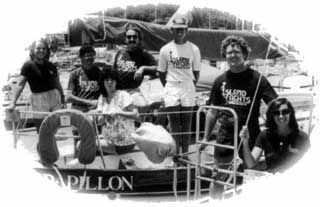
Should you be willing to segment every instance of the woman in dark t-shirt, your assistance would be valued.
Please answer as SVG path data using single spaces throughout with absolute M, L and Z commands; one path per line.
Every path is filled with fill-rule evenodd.
M 49 112 L 61 108 L 64 103 L 64 94 L 60 83 L 57 69 L 49 60 L 50 54 L 50 50 L 47 42 L 43 39 L 34 42 L 31 46 L 30 51 L 30 60 L 24 63 L 21 69 L 20 73 L 22 77 L 18 83 L 18 87 L 13 96 L 12 102 L 8 107 L 9 110 L 13 110 L 20 95 L 24 88 L 26 83 L 28 82 L 31 92 L 31 110 L 36 111 Z M 37 129 L 39 128 L 42 118 L 46 115 L 40 114 L 33 114 L 34 119 L 38 120 L 36 124 Z
M 263 152 L 264 151 L 267 168 L 266 170 L 273 172 L 277 172 L 285 170 L 301 158 L 310 145 L 309 139 L 307 134 L 299 129 L 296 119 L 294 109 L 291 103 L 285 98 L 279 98 L 272 101 L 269 105 L 266 115 L 266 129 L 259 134 L 255 143 L 254 147 L 250 153 L 249 144 L 248 146 L 249 135 L 248 131 L 245 127 L 240 133 L 240 136 L 243 140 L 243 152 L 244 160 L 248 168 L 254 168 Z

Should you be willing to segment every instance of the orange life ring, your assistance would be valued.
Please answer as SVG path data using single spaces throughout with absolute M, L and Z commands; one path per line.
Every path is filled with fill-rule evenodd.
M 80 140 L 80 145 L 79 149 L 78 158 L 79 162 L 83 164 L 89 164 L 93 162 L 95 158 L 96 154 L 96 143 L 95 141 L 96 133 L 94 129 L 92 121 L 82 112 L 78 110 L 70 109 L 62 109 L 53 112 L 46 116 L 42 123 L 40 128 L 39 135 L 38 151 L 41 161 L 48 164 L 52 164 L 57 161 L 59 157 L 59 153 L 56 141 L 54 136 L 59 128 L 62 126 L 67 126 L 67 125 L 76 127 L 79 132 Z M 68 121 L 63 120 L 67 117 Z

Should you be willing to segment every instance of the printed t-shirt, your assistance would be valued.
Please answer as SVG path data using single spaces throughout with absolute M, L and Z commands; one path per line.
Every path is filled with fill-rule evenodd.
M 224 73 L 215 80 L 212 87 L 209 103 L 214 105 L 228 107 L 234 109 L 238 117 L 238 130 L 240 131 L 243 125 L 245 125 L 246 121 L 253 99 L 259 78 L 260 73 L 249 68 L 245 71 L 238 73 L 233 73 L 229 70 Z M 248 126 L 250 137 L 250 147 L 252 147 L 260 131 L 259 124 L 259 114 L 261 99 L 268 103 L 278 96 L 266 78 L 262 76 L 258 92 L 254 104 Z M 229 112 L 219 111 L 218 117 L 218 121 L 220 124 L 218 135 L 217 142 L 223 144 L 233 144 L 234 137 L 233 119 Z M 215 155 L 222 156 L 233 153 L 232 150 L 217 147 L 215 151 Z M 240 150 L 240 155 L 242 154 Z
M 137 49 L 132 51 L 126 50 L 121 50 L 116 54 L 115 58 L 114 67 L 118 72 L 120 80 L 120 82 L 117 87 L 119 89 L 134 89 L 138 88 L 141 84 L 142 80 L 138 81 L 134 79 L 134 75 L 137 70 L 142 66 L 151 66 L 156 65 L 156 62 L 153 56 L 145 50 L 139 48 Z
M 158 71 L 163 72 L 167 72 L 166 81 L 191 81 L 195 80 L 193 73 L 193 71 L 200 71 L 201 59 L 199 48 L 194 44 L 188 41 L 184 44 L 177 44 L 172 41 L 166 45 L 161 48 L 159 56 L 159 64 Z
M 99 86 L 101 75 L 101 71 L 98 67 L 94 65 L 91 69 L 87 71 L 81 68 L 79 68 L 71 72 L 68 85 L 68 90 L 71 90 L 73 95 L 82 98 L 89 100 L 96 100 L 99 98 L 100 94 L 100 86 Z M 84 104 L 80 103 L 76 103 L 72 105 L 76 105 L 80 107 L 80 106 L 86 108 L 88 107 Z

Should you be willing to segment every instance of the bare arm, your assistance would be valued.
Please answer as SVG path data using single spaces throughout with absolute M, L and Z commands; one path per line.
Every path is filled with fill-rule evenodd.
M 206 114 L 206 118 L 205 127 L 204 137 L 203 141 L 206 142 L 208 142 L 210 138 L 211 134 L 216 122 L 217 118 L 217 116 L 218 110 L 214 109 L 209 109 Z M 206 146 L 205 144 L 201 144 L 200 146 L 200 150 L 203 150 Z
M 61 96 L 61 100 L 62 104 L 65 104 L 65 96 L 60 82 L 59 75 L 57 75 L 57 88 L 60 93 Z
M 248 142 L 243 142 L 243 155 L 245 163 L 248 168 L 254 168 L 256 166 L 257 162 L 259 159 L 261 155 L 263 150 L 260 148 L 256 146 L 253 149 L 251 153 L 250 151 Z
M 217 116 L 218 110 L 214 109 L 209 109 L 207 112 L 206 117 L 205 128 L 204 137 L 204 141 L 209 141 L 209 139 L 211 135 L 211 133 L 215 125 L 217 118 Z
M 200 51 L 198 47 L 196 47 L 194 51 L 194 59 L 192 63 L 193 72 L 195 80 L 194 81 L 195 86 L 198 81 L 201 67 L 201 56 Z
M 164 88 L 166 84 L 166 74 L 168 73 L 164 72 L 160 72 L 159 70 L 159 77 L 162 84 Z
M 27 81 L 27 78 L 24 76 L 23 75 L 20 81 L 19 81 L 17 89 L 14 91 L 13 96 L 12 102 L 10 104 L 7 108 L 10 109 L 14 109 L 15 107 L 15 105 L 23 90 Z
M 81 103 L 92 106 L 97 106 L 98 100 L 90 100 L 81 98 L 70 93 L 70 94 L 67 95 L 67 102 L 76 103 Z
M 134 79 L 137 80 L 142 79 L 144 76 L 145 75 L 155 76 L 157 72 L 157 66 L 142 66 L 135 72 L 134 77 Z
M 154 75 L 152 76 L 156 75 L 157 71 L 157 66 L 142 66 L 139 68 L 143 68 L 143 75 Z
M 157 72 L 158 70 L 160 80 L 163 86 L 164 88 L 166 84 L 166 78 L 168 66 L 168 62 L 167 58 L 165 54 L 166 53 L 162 47 L 160 50 L 159 56 L 158 67 Z
M 145 64 L 144 64 L 140 67 L 139 67 L 138 71 L 142 71 L 141 72 L 143 76 L 146 75 L 155 76 L 157 73 L 157 63 L 153 55 L 148 52 L 145 51 L 144 56 L 145 60 Z
M 250 151 L 249 144 L 249 134 L 248 130 L 246 126 L 244 126 L 241 131 L 239 135 L 243 141 L 243 156 L 245 163 L 248 168 L 252 168 L 256 166 L 257 162 L 257 161 L 260 157 L 263 151 L 260 147 L 255 146 L 252 151 Z
M 193 71 L 194 77 L 195 78 L 194 82 L 195 86 L 198 81 L 199 79 L 199 76 L 200 72 L 198 71 Z
M 74 73 L 71 73 L 69 80 L 68 86 L 68 90 L 66 96 L 66 102 L 75 103 L 80 103 L 92 106 L 96 106 L 98 102 L 97 100 L 90 100 L 73 95 L 72 92 L 76 86 L 75 81 L 77 77 L 77 76 L 74 75 Z
M 125 118 L 137 120 L 139 119 L 139 114 L 137 109 L 132 105 L 131 105 L 124 110 L 120 112 L 117 112 L 116 114 L 121 116 Z

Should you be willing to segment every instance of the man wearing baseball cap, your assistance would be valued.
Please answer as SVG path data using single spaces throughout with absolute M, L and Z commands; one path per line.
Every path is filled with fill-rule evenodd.
M 192 119 L 192 111 L 195 105 L 196 87 L 196 83 L 199 79 L 200 65 L 201 58 L 199 48 L 194 44 L 186 40 L 186 36 L 188 31 L 188 20 L 184 17 L 176 17 L 173 21 L 171 28 L 170 28 L 173 36 L 173 40 L 161 48 L 159 56 L 159 64 L 158 69 L 161 82 L 165 89 L 163 98 L 168 112 L 181 112 L 179 113 L 169 113 L 169 118 L 171 129 L 175 139 L 178 154 L 181 146 L 182 153 L 188 152 Z

